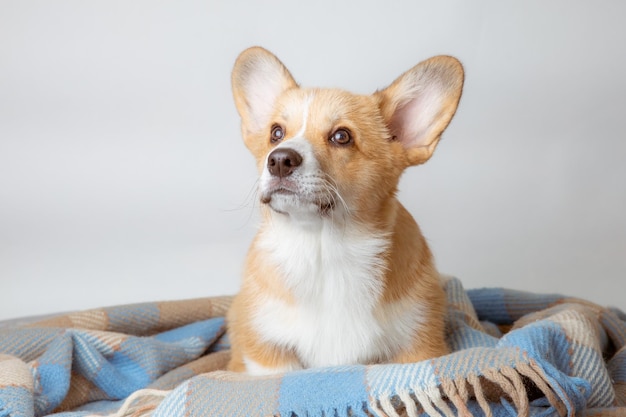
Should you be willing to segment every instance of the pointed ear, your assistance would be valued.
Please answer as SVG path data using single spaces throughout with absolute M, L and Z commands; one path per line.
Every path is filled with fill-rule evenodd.
M 441 135 L 454 115 L 461 95 L 464 77 L 463 67 L 457 59 L 447 56 L 437 56 L 420 63 L 402 75 L 384 90 L 375 93 L 379 98 L 380 106 L 382 114 L 394 139 L 398 140 L 405 148 L 409 164 L 414 165 L 426 162 L 432 155 Z
M 242 52 L 236 60 L 232 73 L 232 88 L 237 109 L 242 119 L 244 129 L 250 132 L 256 132 L 266 127 L 273 112 L 276 99 L 286 90 L 297 86 L 292 76 L 283 64 L 270 52 L 260 47 L 252 47 Z

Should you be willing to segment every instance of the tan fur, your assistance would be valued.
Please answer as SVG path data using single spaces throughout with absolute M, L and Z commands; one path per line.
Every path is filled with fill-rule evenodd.
M 268 138 L 273 123 L 284 126 L 287 138 L 302 126 L 302 104 L 306 97 L 312 97 L 309 110 L 306 137 L 312 144 L 322 170 L 334 181 L 339 193 L 350 205 L 350 221 L 389 236 L 391 244 L 384 255 L 383 291 L 376 309 L 393 302 L 421 303 L 427 306 L 422 332 L 413 336 L 411 346 L 404 346 L 391 362 L 416 362 L 448 353 L 445 341 L 445 296 L 430 250 L 415 221 L 396 198 L 398 181 L 405 168 L 425 162 L 431 157 L 442 133 L 454 115 L 460 96 L 463 80 L 463 71 L 459 62 L 449 56 L 432 58 L 405 73 L 387 88 L 372 95 L 356 95 L 336 89 L 305 89 L 298 86 L 287 70 L 273 55 L 261 48 L 252 48 L 242 52 L 235 65 L 232 82 L 236 106 L 242 118 L 242 131 L 244 142 L 257 160 L 259 170 L 263 170 L 265 158 L 274 146 Z M 273 265 L 258 244 L 258 235 L 250 248 L 246 261 L 241 290 L 235 299 L 228 315 L 228 323 L 233 355 L 228 368 L 233 371 L 245 371 L 243 356 L 266 368 L 298 368 L 300 361 L 294 351 L 263 342 L 250 321 L 267 294 L 292 306 L 296 301 L 286 286 L 277 265 Z M 439 83 L 439 91 L 443 91 L 441 109 L 437 112 L 436 120 L 423 131 L 418 146 L 403 136 L 407 134 L 401 127 L 404 115 L 401 110 L 407 103 L 407 84 L 417 77 L 425 82 L 425 92 L 434 83 Z M 260 60 L 281 69 L 282 75 L 278 81 L 281 91 L 273 100 L 272 112 L 255 114 L 251 100 L 247 95 L 250 73 Z M 329 143 L 329 133 L 340 127 L 349 129 L 355 139 L 353 147 L 340 147 Z M 260 234 L 268 231 L 271 226 L 271 209 L 263 204 Z

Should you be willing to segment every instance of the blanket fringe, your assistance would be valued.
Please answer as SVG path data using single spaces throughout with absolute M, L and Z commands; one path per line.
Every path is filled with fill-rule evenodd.
M 384 395 L 379 398 L 370 398 L 369 410 L 375 415 L 386 417 L 397 417 L 401 415 L 409 417 L 418 417 L 424 413 L 432 417 L 473 417 L 472 413 L 468 407 L 467 402 L 474 399 L 486 417 L 493 417 L 494 410 L 490 404 L 506 401 L 516 409 L 518 416 L 525 417 L 530 416 L 529 384 L 533 384 L 543 395 L 560 416 L 564 416 L 568 414 L 566 405 L 551 386 L 547 382 L 541 368 L 532 361 L 527 364 L 520 364 L 515 367 L 506 367 L 488 370 L 479 375 L 471 375 L 466 378 L 459 378 L 455 380 L 442 379 L 440 385 L 431 389 L 400 390 L 393 394 Z
M 110 414 L 105 417 L 146 417 L 151 416 L 153 412 L 165 396 L 166 396 L 172 391 L 170 390 L 142 389 L 135 392 L 125 399 L 121 407 L 114 413 Z M 102 416 L 98 414 L 97 416 Z M 92 417 L 96 416 L 88 416 Z
M 530 411 L 529 408 L 529 402 L 527 393 L 524 387 L 522 379 L 519 374 L 510 368 L 504 368 L 499 371 L 500 372 L 492 371 L 485 372 L 484 377 L 502 389 L 505 394 L 510 398 L 519 416 L 528 416 Z
M 380 415 L 380 416 L 385 417 L 401 417 L 399 413 L 396 410 L 391 401 L 391 397 L 390 396 L 386 396 L 380 399 L 380 404 L 382 409 Z
M 418 407 L 417 409 L 416 403 L 411 397 L 409 390 L 401 390 L 398 394 L 401 401 L 405 404 L 406 408 L 405 410 L 408 417 L 419 417 Z
M 475 397 L 479 405 L 485 414 L 486 417 L 493 417 L 492 411 L 487 400 L 483 387 L 480 380 L 478 376 L 474 374 L 468 376 L 468 381 L 473 389 Z
M 532 383 L 546 398 L 561 417 L 567 415 L 567 407 L 546 381 L 541 368 L 532 361 L 527 364 L 519 364 L 515 368 L 509 367 L 488 370 L 479 375 L 471 375 L 466 378 L 450 379 L 442 379 L 440 386 L 423 389 L 405 389 L 370 399 L 368 407 L 372 414 L 384 417 L 418 417 L 425 413 L 432 417 L 472 417 L 473 415 L 467 405 L 469 400 L 475 400 L 486 417 L 493 417 L 493 410 L 490 405 L 503 399 L 511 402 L 520 417 L 528 417 L 530 412 L 528 393 L 528 383 Z M 143 389 L 135 392 L 124 401 L 118 411 L 107 417 L 149 417 L 163 398 L 172 391 L 167 390 Z
M 469 396 L 466 389 L 465 390 L 466 385 L 465 380 L 451 381 L 453 380 L 446 380 L 442 382 L 442 389 L 446 396 L 452 403 L 457 410 L 459 417 L 472 417 L 471 413 L 467 407 L 467 401 L 469 400 Z M 461 389 L 458 388 L 458 386 L 462 385 Z
M 420 403 L 424 410 L 429 416 L 438 417 L 443 417 L 435 408 L 434 404 L 428 393 L 423 391 L 419 391 L 415 393 L 417 399 Z
M 529 364 L 525 365 L 519 365 L 517 368 L 518 372 L 531 380 L 541 391 L 546 397 L 550 404 L 556 409 L 559 416 L 565 416 L 568 414 L 567 409 L 564 403 L 560 401 L 553 389 L 549 387 L 545 380 L 541 375 L 542 371 L 533 361 Z

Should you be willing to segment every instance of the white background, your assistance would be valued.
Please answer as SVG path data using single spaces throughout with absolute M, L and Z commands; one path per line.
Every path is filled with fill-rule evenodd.
M 230 92 L 230 69 L 239 52 L 250 45 L 262 45 L 276 53 L 303 85 L 338 87 L 369 94 L 421 60 L 437 54 L 456 55 L 466 66 L 466 87 L 457 114 L 430 163 L 407 171 L 401 183 L 401 199 L 417 219 L 432 247 L 441 270 L 461 278 L 467 288 L 493 286 L 569 294 L 626 309 L 626 3 L 621 1 L 479 1 L 431 2 L 249 1 L 5 0 L 0 3 L 0 319 L 126 303 L 236 293 L 242 260 L 256 225 L 255 166 L 239 137 L 239 123 Z

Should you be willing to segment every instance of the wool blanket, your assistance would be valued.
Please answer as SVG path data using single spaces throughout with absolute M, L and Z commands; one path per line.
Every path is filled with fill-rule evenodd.
M 445 283 L 448 299 L 448 341 L 453 354 L 414 364 L 378 364 L 312 369 L 265 377 L 254 377 L 224 371 L 229 356 L 224 316 L 232 299 L 223 297 L 113 307 L 68 314 L 34 323 L 0 327 L 0 417 L 24 417 L 54 415 L 61 417 L 101 416 L 152 416 L 156 417 L 197 416 L 478 416 L 626 416 L 626 316 L 618 310 L 604 308 L 579 299 L 501 289 L 464 290 L 459 280 L 450 277 Z

